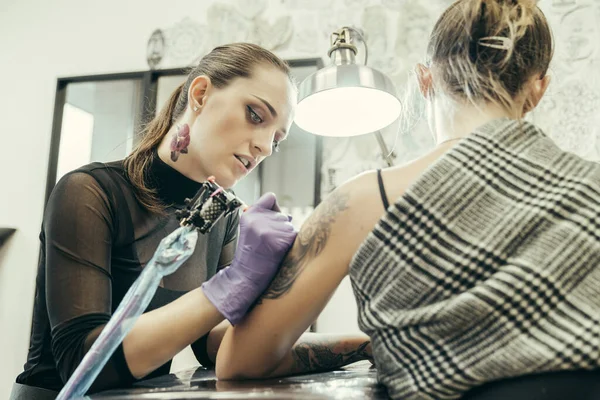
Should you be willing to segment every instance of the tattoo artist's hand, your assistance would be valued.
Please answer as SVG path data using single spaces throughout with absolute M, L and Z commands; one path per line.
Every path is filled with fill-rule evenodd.
M 241 321 L 251 306 L 268 286 L 279 268 L 280 264 L 295 240 L 297 233 L 292 225 L 288 216 L 280 213 L 274 193 L 266 193 L 240 217 L 240 234 L 237 248 L 231 266 L 220 271 L 211 279 L 203 284 L 202 288 L 206 296 L 226 319 L 235 324 Z

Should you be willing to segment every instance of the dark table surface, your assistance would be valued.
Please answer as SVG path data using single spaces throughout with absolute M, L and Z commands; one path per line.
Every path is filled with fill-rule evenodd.
M 345 367 L 340 370 L 324 373 L 296 376 L 266 380 L 246 381 L 217 381 L 213 370 L 208 370 L 201 367 L 140 382 L 130 389 L 114 390 L 99 393 L 89 397 L 93 399 L 240 399 L 342 399 L 346 400 L 357 399 L 387 399 L 385 388 L 377 383 L 376 372 L 369 362 L 363 361 Z

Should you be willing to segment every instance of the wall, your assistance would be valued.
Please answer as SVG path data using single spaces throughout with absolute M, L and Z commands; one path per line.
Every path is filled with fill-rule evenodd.
M 0 155 L 0 181 L 1 187 L 0 226 L 15 226 L 18 230 L 3 250 L 0 268 L 0 398 L 8 398 L 12 382 L 24 363 L 28 346 L 38 248 L 38 237 L 41 220 L 56 80 L 59 76 L 71 76 L 147 69 L 145 43 L 155 27 L 176 22 L 186 15 L 204 15 L 206 9 L 203 2 L 172 2 L 166 9 L 160 1 L 136 1 L 120 2 L 113 0 L 98 2 L 83 2 L 71 0 L 35 1 L 18 1 L 0 2 L 0 47 L 2 51 L 0 73 L 0 119 L 2 123 Z M 142 15 L 141 9 L 156 8 Z
M 370 42 L 371 64 L 389 74 L 401 86 L 414 62 L 421 59 L 427 33 L 439 12 L 450 1 L 444 0 L 257 0 L 199 1 L 183 0 L 166 3 L 155 0 L 106 1 L 94 2 L 70 0 L 3 0 L 0 4 L 0 48 L 3 53 L 0 74 L 0 119 L 2 123 L 2 145 L 0 149 L 0 182 L 2 190 L 0 225 L 19 228 L 4 250 L 0 262 L 0 398 L 6 398 L 15 375 L 20 371 L 26 355 L 38 249 L 38 235 L 41 221 L 56 77 L 129 71 L 146 69 L 146 42 L 155 28 L 165 28 L 168 50 L 160 67 L 187 65 L 216 44 L 238 40 L 250 40 L 274 49 L 284 58 L 301 58 L 322 56 L 328 48 L 328 35 L 333 30 L 347 24 L 363 26 Z M 600 160 L 599 115 L 598 20 L 599 2 L 590 0 L 543 0 L 539 3 L 549 16 L 558 40 L 552 88 L 533 119 L 563 146 L 591 159 Z M 376 141 L 368 135 L 350 140 L 328 140 L 325 145 L 323 190 L 329 190 L 350 176 L 365 169 L 379 166 Z M 413 158 L 432 145 L 423 125 L 397 138 L 397 163 Z M 347 288 L 336 301 L 340 308 L 328 308 L 327 320 L 334 328 L 342 310 L 352 315 L 354 301 Z M 390 129 L 384 132 L 390 143 L 394 141 L 394 131 Z
M 600 0 L 542 0 L 537 2 L 549 21 L 554 34 L 556 51 L 550 70 L 551 84 L 539 107 L 527 117 L 538 125 L 562 147 L 590 160 L 600 161 L 600 48 L 598 44 L 600 40 Z M 421 1 L 413 0 L 382 0 L 382 3 L 356 0 L 348 3 L 370 3 L 356 19 L 366 32 L 369 45 L 369 64 L 391 76 L 403 95 L 407 94 L 417 116 L 422 112 L 423 101 L 417 93 L 405 93 L 408 86 L 417 91 L 411 72 L 416 62 L 423 62 L 429 33 L 433 25 L 443 9 L 453 1 L 449 0 Z M 323 163 L 323 192 L 327 193 L 342 182 L 362 171 L 379 167 L 381 163 L 380 151 L 372 134 L 354 138 L 331 138 L 325 141 L 325 159 Z M 395 145 L 396 165 L 415 158 L 430 149 L 433 143 L 426 123 L 422 119 L 407 127 L 402 127 L 398 136 L 398 123 L 382 132 L 391 146 Z

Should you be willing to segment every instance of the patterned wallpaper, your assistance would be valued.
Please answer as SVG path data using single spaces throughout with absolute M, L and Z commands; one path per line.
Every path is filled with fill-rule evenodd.
M 408 95 L 405 104 L 409 105 L 412 117 L 409 125 L 401 127 L 396 123 L 382 131 L 389 147 L 394 149 L 396 165 L 418 157 L 433 146 L 433 141 L 422 115 L 423 102 L 415 92 L 414 79 L 411 72 L 415 64 L 423 60 L 429 33 L 437 17 L 453 0 L 230 0 L 211 3 L 204 21 L 186 20 L 161 32 L 163 58 L 158 63 L 159 68 L 191 64 L 217 44 L 235 41 L 249 41 L 263 45 L 285 58 L 324 57 L 329 46 L 329 34 L 344 25 L 359 27 L 365 32 L 369 48 L 368 65 L 387 73 L 395 83 L 401 97 Z M 529 119 L 540 126 L 564 148 L 586 158 L 600 162 L 600 93 L 600 0 L 542 0 L 538 2 L 548 18 L 555 36 L 556 50 L 551 70 L 552 80 L 548 93 Z M 353 138 L 325 138 L 322 173 L 322 193 L 326 194 L 343 181 L 365 170 L 383 166 L 380 151 L 374 136 L 370 134 Z

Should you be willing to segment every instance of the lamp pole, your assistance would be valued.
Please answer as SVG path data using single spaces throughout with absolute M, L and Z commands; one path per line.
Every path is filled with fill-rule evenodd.
M 383 136 L 380 131 L 376 131 L 375 136 L 378 142 L 382 152 L 382 157 L 386 163 L 388 167 L 390 167 L 394 165 L 393 160 L 394 156 L 388 149 L 384 139 Z

